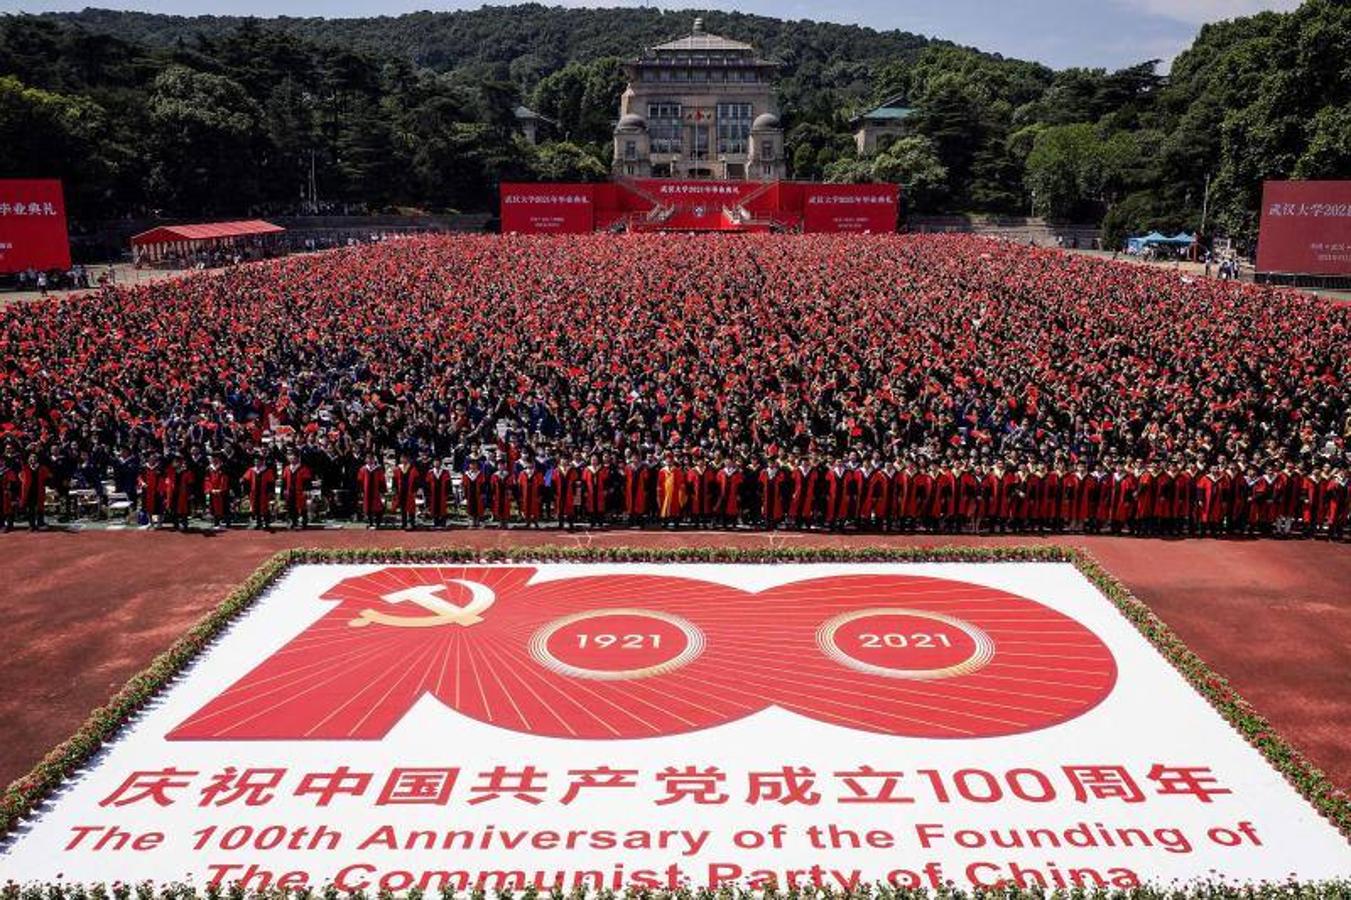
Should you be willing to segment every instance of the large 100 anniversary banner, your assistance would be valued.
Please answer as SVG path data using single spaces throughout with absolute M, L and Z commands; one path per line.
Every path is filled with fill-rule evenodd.
M 390 566 L 296 566 L 0 852 L 0 880 L 176 880 L 290 887 L 334 882 L 341 889 L 700 886 L 724 883 L 850 886 L 879 881 L 905 886 L 1026 884 L 1126 886 L 1148 880 L 1325 878 L 1351 872 L 1349 844 L 1210 708 L 1070 563 L 951 564 Z

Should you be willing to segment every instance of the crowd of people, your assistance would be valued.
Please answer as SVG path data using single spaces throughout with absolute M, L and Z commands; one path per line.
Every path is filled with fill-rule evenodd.
M 959 532 L 1083 530 L 1151 535 L 1290 535 L 1342 539 L 1348 520 L 1348 441 L 1351 437 L 1351 308 L 1297 294 L 962 236 L 769 236 L 592 235 L 561 237 L 426 237 L 272 261 L 205 276 L 7 307 L 0 314 L 0 489 L 5 527 L 79 515 L 74 497 L 116 498 L 146 527 L 306 525 L 319 521 L 407 527 L 707 527 Z

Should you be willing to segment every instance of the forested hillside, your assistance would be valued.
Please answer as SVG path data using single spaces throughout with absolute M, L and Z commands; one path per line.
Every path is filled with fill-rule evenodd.
M 182 17 L 102 11 L 0 18 L 0 173 L 65 177 L 73 211 L 81 219 L 153 210 L 185 215 L 221 215 L 341 203 L 374 208 L 487 209 L 501 178 L 601 178 L 609 168 L 609 133 L 623 82 L 618 59 L 686 31 L 694 15 L 704 15 L 708 30 L 750 42 L 785 65 L 779 92 L 793 177 L 901 181 L 915 211 L 1027 212 L 1105 222 L 1112 236 L 1139 227 L 1179 228 L 1199 226 L 1206 181 L 1210 180 L 1210 226 L 1243 239 L 1253 234 L 1263 178 L 1351 175 L 1351 2 L 1310 0 L 1293 14 L 1268 13 L 1205 27 L 1164 78 L 1150 60 L 1118 72 L 1078 69 L 1060 71 L 910 34 L 716 12 L 490 6 L 473 11 L 343 20 Z M 875 157 L 856 158 L 848 118 L 870 104 L 897 93 L 918 109 L 912 132 Z M 514 109 L 521 101 L 559 122 L 559 132 L 537 148 L 513 138 Z

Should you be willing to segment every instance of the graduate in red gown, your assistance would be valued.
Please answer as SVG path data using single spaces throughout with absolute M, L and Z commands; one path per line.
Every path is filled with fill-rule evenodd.
M 142 509 L 150 528 L 158 528 L 164 509 L 164 491 L 161 460 L 158 455 L 153 453 L 148 456 L 139 476 L 138 485 Z
M 492 473 L 488 479 L 488 490 L 490 511 L 493 518 L 495 527 L 503 529 L 508 528 L 510 523 L 515 482 L 511 461 L 504 457 L 499 457 Z
M 1057 460 L 1053 466 L 1048 466 L 1044 463 L 1038 465 L 1038 473 L 1041 483 L 1035 518 L 1037 530 L 1043 532 L 1059 530 L 1058 517 L 1061 472 L 1059 468 L 1061 462 Z
M 938 530 L 949 533 L 954 530 L 957 500 L 957 475 L 951 468 L 934 466 L 933 490 L 930 501 L 931 515 Z
M 888 469 L 892 474 L 891 507 L 888 513 L 891 527 L 897 530 L 906 530 L 910 527 L 907 523 L 909 498 L 914 474 L 908 463 L 902 460 L 888 461 Z
M 1223 493 L 1225 486 L 1219 465 L 1212 465 L 1209 470 L 1197 477 L 1194 484 L 1196 517 L 1199 533 L 1213 537 L 1219 536 L 1224 523 L 1225 511 Z
M 1066 472 L 1061 476 L 1058 512 L 1058 523 L 1061 528 L 1068 528 L 1082 521 L 1080 514 L 1080 499 L 1083 483 L 1087 475 L 1087 466 L 1082 462 L 1078 462 L 1071 471 Z
M 605 526 L 611 473 L 609 467 L 603 465 L 599 454 L 593 453 L 588 464 L 581 473 L 583 510 L 592 529 Z
M 956 496 L 954 530 L 960 534 L 979 520 L 981 510 L 982 480 L 979 472 L 958 460 L 953 468 Z
M 804 529 L 811 527 L 815 522 L 818 491 L 820 480 L 820 474 L 815 461 L 805 456 L 801 456 L 795 462 L 788 475 L 790 488 L 787 514 L 790 518 L 794 527 Z
M 1111 529 L 1114 534 L 1119 534 L 1133 523 L 1135 516 L 1135 507 L 1138 490 L 1138 479 L 1119 462 L 1110 478 Z
M 542 512 L 542 500 L 544 488 L 544 479 L 534 459 L 529 459 L 524 464 L 520 472 L 516 475 L 515 496 L 520 518 L 527 527 L 539 529 Z
M 648 513 L 647 503 L 650 486 L 651 470 L 640 460 L 636 451 L 630 451 L 622 472 L 624 513 L 630 528 L 640 528 L 646 524 Z
M 382 525 L 385 506 L 386 480 L 385 468 L 379 462 L 374 452 L 367 454 L 365 463 L 356 473 L 356 486 L 360 501 L 360 508 L 368 529 L 373 531 Z
M 0 460 L 0 526 L 6 532 L 12 532 L 18 511 L 21 507 L 20 498 L 20 473 L 21 465 L 11 451 L 7 450 Z
M 309 493 L 314 480 L 313 472 L 300 459 L 298 452 L 293 449 L 287 452 L 287 459 L 281 473 L 281 493 L 282 505 L 290 530 L 308 528 L 309 522 Z
M 480 528 L 487 513 L 487 479 L 484 474 L 481 461 L 475 457 L 470 459 L 462 476 L 461 489 L 464 498 L 466 515 L 473 528 Z
M 1189 464 L 1183 461 L 1175 471 L 1173 478 L 1173 509 L 1170 526 L 1170 533 L 1175 535 L 1196 533 L 1195 505 L 1195 484 L 1196 474 Z
M 403 454 L 393 472 L 394 504 L 400 514 L 400 527 L 405 530 L 417 530 L 417 501 L 419 492 L 424 486 L 424 476 L 409 454 Z
M 207 510 L 216 529 L 229 528 L 231 514 L 231 480 L 229 474 L 225 469 L 223 457 L 219 454 L 213 454 L 203 480 L 203 486 Z
M 759 523 L 762 528 L 769 530 L 777 530 L 784 520 L 787 508 L 787 494 L 789 487 L 787 472 L 780 464 L 780 460 L 771 456 L 756 477 L 760 504 L 759 515 Z
M 570 460 L 565 452 L 561 457 L 552 474 L 556 513 L 559 528 L 575 529 L 578 511 L 581 507 L 582 487 L 582 467 L 579 460 Z
M 30 530 L 37 531 L 45 527 L 46 489 L 52 477 L 52 471 L 48 466 L 41 462 L 36 454 L 30 454 L 26 463 L 19 472 L 19 501 Z
M 165 514 L 175 530 L 187 531 L 196 482 L 196 473 L 181 458 L 172 457 L 163 474 L 162 487 L 165 493 Z
M 714 519 L 718 510 L 718 473 L 707 466 L 701 455 L 687 474 L 687 494 L 691 519 L 698 527 L 707 527 Z
M 716 477 L 717 491 L 717 514 L 719 522 L 723 528 L 735 528 L 740 521 L 741 509 L 741 496 L 745 475 L 733 460 L 729 458 L 718 472 Z
M 936 521 L 932 515 L 932 498 L 934 490 L 937 467 L 931 464 L 928 468 L 918 467 L 911 479 L 911 489 L 906 508 L 906 518 L 912 526 L 921 526 L 930 531 L 935 530 Z
M 1133 533 L 1143 535 L 1157 534 L 1154 510 L 1158 477 L 1158 465 L 1151 461 L 1147 466 L 1143 467 L 1137 476 L 1137 487 L 1134 522 L 1132 526 Z
M 892 483 L 890 475 L 881 464 L 880 457 L 874 457 L 859 471 L 862 482 L 859 520 L 861 527 L 880 531 L 887 527 Z
M 442 529 L 447 527 L 453 495 L 453 480 L 450 459 L 440 460 L 433 459 L 425 475 L 426 483 L 424 487 L 427 513 L 430 517 L 435 528 Z
M 272 464 L 261 453 L 254 456 L 253 465 L 243 474 L 243 488 L 250 501 L 250 508 L 255 530 L 270 529 L 277 482 L 276 472 Z
M 1348 494 L 1345 473 L 1340 470 L 1335 470 L 1329 465 L 1324 465 L 1319 477 L 1318 508 L 1317 525 L 1328 539 L 1340 539 L 1344 530 L 1347 519 Z

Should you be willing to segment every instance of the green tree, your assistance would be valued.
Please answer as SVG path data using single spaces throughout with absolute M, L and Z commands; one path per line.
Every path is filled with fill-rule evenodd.
M 902 185 L 908 209 L 918 212 L 928 212 L 939 208 L 947 190 L 948 174 L 929 139 L 921 135 L 899 137 L 872 161 L 871 175 L 874 180 L 892 182 Z
M 543 181 L 588 182 L 604 180 L 609 176 L 609 168 L 595 156 L 577 144 L 569 142 L 553 142 L 539 145 L 535 150 L 531 163 L 532 172 L 536 178 Z
M 601 144 L 611 140 L 614 116 L 627 83 L 619 58 L 607 57 L 591 62 L 570 64 L 542 79 L 534 91 L 533 104 L 537 112 L 558 122 L 564 138 L 573 141 Z
M 155 78 L 149 98 L 152 197 L 169 209 L 177 211 L 199 210 L 212 214 L 231 214 L 245 211 L 257 198 L 258 174 L 256 156 L 261 131 L 262 111 L 240 84 L 225 76 L 200 72 L 181 66 L 171 66 Z

